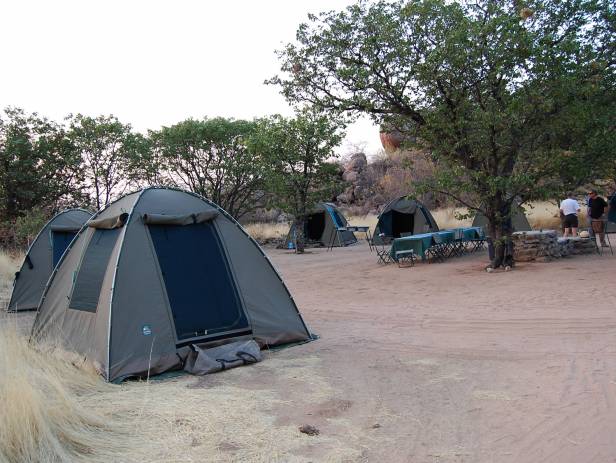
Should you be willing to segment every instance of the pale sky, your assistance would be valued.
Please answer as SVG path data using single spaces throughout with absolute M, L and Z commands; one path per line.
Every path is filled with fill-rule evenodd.
M 263 81 L 280 71 L 274 51 L 295 38 L 296 27 L 306 19 L 306 13 L 345 8 L 352 0 L 252 0 L 232 1 L 180 0 L 173 1 L 145 0 L 0 0 L 0 41 L 2 45 L 0 75 L 0 107 L 15 106 L 59 120 L 71 112 L 90 115 L 113 114 L 141 131 L 175 123 L 183 119 L 220 116 L 246 119 L 278 113 L 290 116 L 292 111 L 276 87 L 263 85 Z M 367 153 L 372 155 L 381 149 L 377 127 L 365 119 L 350 127 L 341 153 L 348 151 L 349 144 L 365 144 Z

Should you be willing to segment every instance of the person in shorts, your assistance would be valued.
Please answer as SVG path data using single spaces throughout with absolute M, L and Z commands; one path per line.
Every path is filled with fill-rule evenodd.
M 605 215 L 608 209 L 608 204 L 605 199 L 598 195 L 596 191 L 592 190 L 589 195 L 591 200 L 590 212 L 591 224 L 594 234 L 598 236 L 602 247 L 607 247 L 605 239 Z
M 581 210 L 579 205 L 577 201 L 573 198 L 573 193 L 568 193 L 567 198 L 561 202 L 560 210 L 564 216 L 564 222 L 563 220 L 564 230 L 563 237 L 566 238 L 570 235 L 573 237 L 577 236 L 578 222 L 578 214 Z

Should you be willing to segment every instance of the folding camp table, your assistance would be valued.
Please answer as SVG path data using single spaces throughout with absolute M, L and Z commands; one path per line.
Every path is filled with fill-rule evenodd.
M 343 244 L 340 241 L 340 233 L 349 230 L 349 228 L 347 227 L 336 227 L 334 233 L 332 233 L 330 241 L 327 248 L 327 251 L 332 251 L 336 241 L 337 238 L 338 240 L 338 244 L 341 245 Z
M 364 233 L 366 241 L 367 241 L 369 245 L 370 251 L 372 251 L 372 238 L 370 234 L 370 227 L 368 226 L 355 226 L 347 225 L 345 230 L 350 231 L 356 233 Z

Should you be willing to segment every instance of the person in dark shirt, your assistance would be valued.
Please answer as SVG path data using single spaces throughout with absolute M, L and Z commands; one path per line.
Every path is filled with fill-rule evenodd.
M 600 197 L 595 190 L 592 190 L 589 195 L 591 200 L 590 203 L 590 210 L 591 224 L 594 234 L 599 236 L 600 242 L 602 247 L 606 247 L 608 246 L 605 241 L 605 220 L 604 216 L 608 209 L 608 205 L 604 198 Z
M 611 197 L 607 198 L 609 199 L 609 202 L 608 221 L 615 223 L 616 223 L 616 188 L 613 188 Z
M 588 230 L 590 237 L 594 237 L 594 235 L 591 222 L 592 221 L 591 216 L 591 210 L 592 200 L 590 196 L 590 193 L 588 193 L 585 198 L 586 208 L 586 215 Z

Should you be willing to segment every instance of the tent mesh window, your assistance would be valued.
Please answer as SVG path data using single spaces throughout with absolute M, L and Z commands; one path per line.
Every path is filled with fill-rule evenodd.
M 243 310 L 223 249 L 214 226 L 210 221 L 186 226 L 168 225 L 148 225 L 163 277 L 175 326 L 178 341 L 248 328 L 248 320 Z
M 114 247 L 121 229 L 117 228 L 114 229 L 96 229 L 91 238 L 82 260 L 79 270 L 76 277 L 70 302 L 69 308 L 79 310 L 90 312 L 96 312 L 99 297 L 104 277 L 112 251 Z
M 51 231 L 52 249 L 53 250 L 52 257 L 52 266 L 55 267 L 59 261 L 64 252 L 76 234 L 76 232 L 69 232 Z

